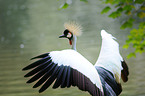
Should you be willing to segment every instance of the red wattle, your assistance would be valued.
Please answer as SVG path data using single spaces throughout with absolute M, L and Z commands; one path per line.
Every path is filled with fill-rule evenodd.
M 72 41 L 70 39 L 69 41 L 70 45 L 72 45 Z

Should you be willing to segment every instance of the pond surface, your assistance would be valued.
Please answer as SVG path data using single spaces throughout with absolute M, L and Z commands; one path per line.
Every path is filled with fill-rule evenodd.
M 120 44 L 120 51 L 123 57 L 125 58 L 130 70 L 129 81 L 126 83 L 122 83 L 123 87 L 123 93 L 119 96 L 145 96 L 145 54 L 137 54 L 137 58 L 126 59 L 127 54 L 133 51 L 133 48 L 127 49 L 122 49 L 123 44 L 125 44 L 126 37 L 129 33 L 129 30 L 120 30 L 120 25 L 121 21 L 112 19 L 107 17 L 107 14 L 103 15 L 100 14 L 101 10 L 104 6 L 100 1 L 92 0 L 87 3 L 82 2 L 75 0 L 72 5 L 68 9 L 62 10 L 58 10 L 59 6 L 64 3 L 62 0 L 56 1 L 58 0 L 0 0 L 0 96 L 89 96 L 88 92 L 83 92 L 74 87 L 62 89 L 59 88 L 57 89 L 48 88 L 44 93 L 39 94 L 37 89 L 33 89 L 32 86 L 34 84 L 28 84 L 24 83 L 29 79 L 23 77 L 26 72 L 22 72 L 22 68 L 27 65 L 31 63 L 30 58 L 37 55 L 54 50 L 60 50 L 70 48 L 67 40 L 63 39 L 59 39 L 58 36 L 62 34 L 64 28 L 63 23 L 69 20 L 75 20 L 79 22 L 84 27 L 84 31 L 82 36 L 78 38 L 77 47 L 78 52 L 79 52 L 91 62 L 94 64 L 98 57 L 100 49 L 101 43 L 100 30 L 104 29 L 115 36 Z

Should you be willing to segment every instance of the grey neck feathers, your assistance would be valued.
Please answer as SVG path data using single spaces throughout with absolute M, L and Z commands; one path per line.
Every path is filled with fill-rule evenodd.
M 74 34 L 73 36 L 72 45 L 72 49 L 76 51 L 77 51 L 76 48 L 76 44 L 77 38 Z

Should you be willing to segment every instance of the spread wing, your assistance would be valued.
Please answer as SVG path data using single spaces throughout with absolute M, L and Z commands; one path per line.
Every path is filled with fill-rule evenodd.
M 51 88 L 56 88 L 60 87 L 63 88 L 67 87 L 68 88 L 71 86 L 77 86 L 80 90 L 84 91 L 88 91 L 91 95 L 96 96 L 103 96 L 103 91 L 101 82 L 97 71 L 93 65 L 80 54 L 79 53 L 75 51 L 70 49 L 71 50 L 53 51 L 49 53 L 46 53 L 33 58 L 31 59 L 42 58 L 37 61 L 23 68 L 23 70 L 31 70 L 23 77 L 31 77 L 27 82 L 27 83 L 31 83 L 35 81 L 36 81 L 36 84 L 32 87 L 34 88 L 38 87 L 41 85 L 39 92 L 43 92 L 45 90 L 53 83 L 53 87 Z
M 102 40 L 102 44 L 101 49 L 98 60 L 97 61 L 95 65 L 96 68 L 98 72 L 101 79 L 102 85 L 103 85 L 104 93 L 107 96 L 118 96 L 122 91 L 122 87 L 120 83 L 120 79 L 121 77 L 124 82 L 127 82 L 129 73 L 127 64 L 125 62 L 119 52 L 119 44 L 113 39 L 117 39 L 114 37 L 110 34 L 109 34 L 104 30 L 101 31 Z
M 114 37 L 110 34 L 109 34 L 104 30 L 101 31 L 102 40 L 102 44 L 101 49 L 98 60 L 97 61 L 95 65 L 96 66 L 100 66 L 106 69 L 111 72 L 114 76 L 117 82 L 120 83 L 120 79 L 122 76 L 122 79 L 125 83 L 128 79 L 128 77 L 129 73 L 127 64 L 125 62 L 120 54 L 119 49 L 119 44 L 113 39 L 117 39 Z

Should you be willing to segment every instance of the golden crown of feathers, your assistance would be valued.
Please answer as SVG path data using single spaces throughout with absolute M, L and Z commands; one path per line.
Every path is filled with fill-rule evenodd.
M 64 23 L 64 27 L 74 34 L 74 35 L 79 36 L 82 34 L 82 26 L 76 22 L 74 21 L 71 21 Z

